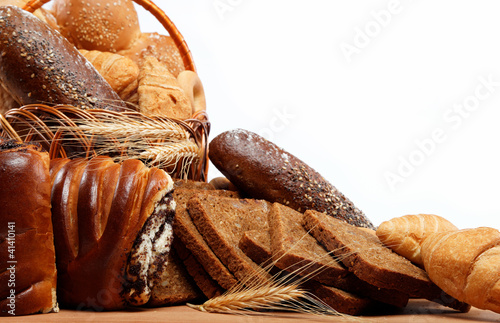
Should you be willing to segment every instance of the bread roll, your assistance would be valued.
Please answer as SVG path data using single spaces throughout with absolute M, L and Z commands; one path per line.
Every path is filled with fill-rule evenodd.
M 139 68 L 133 61 L 126 57 L 109 52 L 103 52 L 95 50 L 89 51 L 82 49 L 80 51 L 83 55 L 97 70 L 104 78 L 115 92 L 119 95 L 122 100 L 130 102 L 132 96 L 137 93 L 138 84 Z
M 38 146 L 22 144 L 18 144 L 0 139 L 0 261 L 2 268 L 0 272 L 0 315 L 21 315 L 37 313 L 58 312 L 58 306 L 56 300 L 56 285 L 57 281 L 53 235 L 53 229 L 51 219 L 49 161 L 48 153 L 40 151 Z
M 156 33 L 141 33 L 139 37 L 133 43 L 130 48 L 117 52 L 131 59 L 141 66 L 146 57 L 151 56 L 157 59 L 165 65 L 171 74 L 177 77 L 179 73 L 185 70 L 183 60 L 174 42 L 170 36 L 163 35 Z
M 500 232 L 492 228 L 481 227 L 474 229 L 468 229 L 450 232 L 444 232 L 431 234 L 423 241 L 421 251 L 424 267 L 432 281 L 450 295 L 460 300 L 478 308 L 490 310 L 500 313 Z
M 173 235 L 171 223 L 175 212 L 175 203 L 172 198 L 173 182 L 168 174 L 156 168 L 149 169 L 137 160 L 127 160 L 120 164 L 115 164 L 109 157 L 97 157 L 89 161 L 81 159 L 66 161 L 53 160 L 51 164 L 58 171 L 53 171 L 52 204 L 58 272 L 58 295 L 60 303 L 66 306 L 80 309 L 87 308 L 95 311 L 116 309 L 146 304 L 151 296 L 151 291 L 154 286 L 162 283 L 161 278 L 166 269 L 167 260 Z
M 32 104 L 66 104 L 85 109 L 90 108 L 101 108 L 121 111 L 126 108 L 125 104 L 96 70 L 78 51 L 75 47 L 57 32 L 30 13 L 14 6 L 0 7 L 0 27 L 2 31 L 0 35 L 0 81 L 9 94 L 21 105 Z
M 192 108 L 191 114 L 193 115 L 200 111 L 206 111 L 206 103 L 204 90 L 200 79 L 196 73 L 192 71 L 187 70 L 182 72 L 177 76 L 177 80 L 180 86 L 188 98 L 191 104 Z
M 141 66 L 139 77 L 139 85 L 138 90 L 139 106 L 140 112 L 146 115 L 160 115 L 182 120 L 188 119 L 191 115 L 192 109 L 189 100 L 175 78 L 166 68 L 163 64 L 153 57 L 147 57 Z
M 419 265 L 423 265 L 420 251 L 422 242 L 425 237 L 430 234 L 440 232 L 455 231 L 459 229 L 447 220 L 437 215 L 427 214 L 420 214 L 416 215 L 408 215 L 392 219 L 381 223 L 377 229 L 376 233 L 381 242 L 399 254 L 405 257 L 414 263 Z
M 225 177 L 247 196 L 279 203 L 286 205 L 301 212 L 308 210 L 315 210 L 345 221 L 354 225 L 374 229 L 373 223 L 354 204 L 316 171 L 299 159 L 259 135 L 246 130 L 237 129 L 222 133 L 211 141 L 209 147 L 209 157 L 212 162 Z
M 91 50 L 96 50 L 114 52 L 129 48 L 140 34 L 139 23 L 137 13 L 131 0 L 98 0 L 94 1 L 88 0 L 77 1 L 65 0 L 52 0 L 54 14 L 59 25 L 62 35 L 69 39 L 77 48 Z

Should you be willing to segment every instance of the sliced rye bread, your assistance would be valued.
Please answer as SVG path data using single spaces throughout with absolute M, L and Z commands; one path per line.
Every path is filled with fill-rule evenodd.
M 249 258 L 238 246 L 239 240 L 245 231 L 259 229 L 268 229 L 267 218 L 271 203 L 261 200 L 241 199 L 228 198 L 204 194 L 199 194 L 188 201 L 188 211 L 194 223 L 209 246 L 221 261 L 234 275 L 243 284 L 250 281 L 253 283 L 258 282 L 264 282 L 270 279 L 270 275 Z
M 346 291 L 384 303 L 398 307 L 403 307 L 407 305 L 409 299 L 408 295 L 399 291 L 376 287 L 358 278 L 353 273 L 348 273 L 346 276 L 337 278 L 333 281 L 327 282 L 325 285 Z M 258 263 L 265 259 L 272 259 L 270 236 L 265 230 L 253 230 L 245 232 L 239 243 L 241 249 L 253 260 Z M 273 275 L 277 271 L 272 271 Z M 327 253 L 325 249 L 325 254 Z
M 239 248 L 251 259 L 262 267 L 265 268 L 272 264 L 272 255 L 270 247 L 270 238 L 268 230 L 249 230 L 244 233 L 240 240 L 238 244 Z
M 221 295 L 225 290 L 214 280 L 210 276 L 203 267 L 186 247 L 183 243 L 178 240 L 174 240 L 173 245 L 179 257 L 182 261 L 188 273 L 193 279 L 197 286 L 208 299 Z
M 413 297 L 431 298 L 440 293 L 440 289 L 431 282 L 425 271 L 414 265 L 407 259 L 398 255 L 383 245 L 377 237 L 352 225 L 322 213 L 308 210 L 304 214 L 302 224 L 326 249 L 330 251 L 359 278 L 371 284 L 381 288 L 394 289 L 408 294 Z
M 230 191 L 216 190 L 212 190 L 176 189 L 174 192 L 174 199 L 177 203 L 176 210 L 176 216 L 173 223 L 174 239 L 180 240 L 191 252 L 196 259 L 210 276 L 224 289 L 228 289 L 237 284 L 237 280 L 234 276 L 219 259 L 208 245 L 192 221 L 187 209 L 187 201 L 198 194 L 217 195 L 229 197 L 238 197 L 237 193 Z
M 215 190 L 215 188 L 212 184 L 205 182 L 190 180 L 176 179 L 174 182 L 174 190 L 177 189 L 189 189 L 208 190 Z
M 146 306 L 151 307 L 180 304 L 195 300 L 203 297 L 203 296 L 186 270 L 176 253 L 175 250 L 171 249 L 168 256 L 166 269 L 163 273 L 161 278 L 162 284 L 153 286 L 151 297 Z
M 351 315 L 358 315 L 362 313 L 374 303 L 365 297 L 361 297 L 334 287 L 330 287 L 310 280 L 300 285 L 325 303 L 340 313 Z M 272 261 L 272 257 L 270 245 L 270 238 L 269 233 L 265 230 L 251 230 L 244 233 L 239 243 L 240 248 L 253 260 L 257 263 L 263 264 L 267 267 Z M 279 271 L 270 271 L 274 274 L 279 274 Z
M 321 283 L 332 286 L 332 282 L 345 276 L 349 273 L 348 269 L 339 263 L 329 255 L 325 249 L 302 227 L 301 222 L 303 214 L 279 203 L 273 203 L 268 219 L 271 251 L 276 267 L 302 276 L 306 276 Z
M 340 313 L 350 315 L 361 315 L 374 307 L 378 303 L 366 297 L 361 297 L 334 287 L 327 286 L 312 280 L 305 283 L 305 287 L 310 293 L 314 295 L 326 304 Z

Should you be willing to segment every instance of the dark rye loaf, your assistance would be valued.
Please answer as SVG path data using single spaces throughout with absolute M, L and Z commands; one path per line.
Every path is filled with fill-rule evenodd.
M 199 194 L 189 200 L 187 206 L 188 211 L 194 223 L 201 234 L 214 253 L 221 261 L 234 275 L 241 283 L 251 281 L 256 282 L 260 281 L 264 282 L 270 280 L 270 275 L 249 258 L 237 245 L 245 231 L 262 229 L 267 230 L 268 226 L 267 222 L 267 218 L 271 203 L 261 200 L 241 199 L 227 198 L 215 196 Z
M 299 159 L 260 136 L 249 131 L 238 129 L 220 134 L 212 140 L 209 146 L 209 157 L 213 164 L 237 187 L 251 197 L 280 203 L 302 212 L 310 209 L 326 213 L 354 225 L 374 229 L 373 223 L 347 198 L 317 172 Z

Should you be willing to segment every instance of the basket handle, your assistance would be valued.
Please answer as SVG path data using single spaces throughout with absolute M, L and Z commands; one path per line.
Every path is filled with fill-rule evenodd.
M 186 69 L 196 72 L 193 58 L 191 53 L 184 38 L 174 24 L 166 14 L 157 6 L 153 2 L 149 0 L 132 0 L 136 3 L 141 6 L 152 14 L 162 25 L 168 32 L 174 43 L 179 51 Z M 30 0 L 25 5 L 23 9 L 28 11 L 32 13 L 41 7 L 52 0 Z

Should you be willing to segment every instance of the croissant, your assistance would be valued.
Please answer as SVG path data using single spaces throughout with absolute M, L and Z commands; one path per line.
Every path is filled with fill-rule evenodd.
M 417 215 L 407 215 L 389 220 L 381 223 L 377 229 L 376 233 L 382 243 L 383 243 L 397 253 L 418 265 L 423 265 L 420 250 L 420 246 L 425 236 L 432 233 L 459 230 L 451 222 L 437 215 L 429 214 L 419 214 Z
M 129 305 L 137 306 L 147 303 L 155 286 L 161 283 L 160 279 L 165 271 L 173 235 L 171 223 L 175 213 L 175 203 L 172 196 L 173 182 L 167 173 L 157 168 L 147 168 L 142 162 L 135 160 L 127 160 L 120 164 L 115 164 L 110 157 L 97 157 L 89 161 L 82 159 L 55 159 L 51 161 L 53 226 L 58 274 L 58 298 L 60 303 L 67 307 L 88 308 L 95 310 L 121 309 Z
M 139 68 L 135 62 L 128 58 L 114 53 L 95 50 L 87 51 L 89 50 L 79 49 L 80 53 L 90 62 L 109 84 L 114 91 L 119 95 L 122 100 L 130 102 L 130 98 L 137 92 L 139 71 Z
M 474 229 L 468 229 L 451 232 L 446 232 L 431 234 L 422 243 L 421 252 L 424 266 L 431 280 L 445 292 L 459 300 L 481 309 L 485 309 L 500 313 L 500 231 L 492 228 L 483 227 Z
M 50 198 L 49 155 L 37 146 L 6 141 L 0 139 L 0 259 L 1 266 L 0 277 L 0 314 L 9 316 L 31 314 L 40 312 L 45 313 L 52 311 L 57 312 L 58 308 L 56 300 L 56 285 L 57 281 Z

